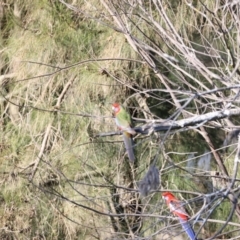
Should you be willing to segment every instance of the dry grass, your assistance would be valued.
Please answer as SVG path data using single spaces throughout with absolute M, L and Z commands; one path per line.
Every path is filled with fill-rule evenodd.
M 174 102 L 170 97 L 169 92 L 161 91 L 165 86 L 155 75 L 153 70 L 146 64 L 141 63 L 138 53 L 133 50 L 122 33 L 103 25 L 93 18 L 104 18 L 105 22 L 112 25 L 111 15 L 104 10 L 105 15 L 99 14 L 103 8 L 98 1 L 73 1 L 73 5 L 78 7 L 82 12 L 78 14 L 67 10 L 61 2 L 21 0 L 7 1 L 4 14 L 3 29 L 4 35 L 0 40 L 3 49 L 0 53 L 1 73 L 13 76 L 0 81 L 2 85 L 0 104 L 1 117 L 0 122 L 0 171 L 2 175 L 0 183 L 0 218 L 2 225 L 0 232 L 0 239 L 108 239 L 133 237 L 134 233 L 128 232 L 129 223 L 121 224 L 120 218 L 114 218 L 121 228 L 114 231 L 110 217 L 96 213 L 106 213 L 110 210 L 114 213 L 132 213 L 128 203 L 130 199 L 142 204 L 144 213 L 162 214 L 166 212 L 165 206 L 160 202 L 159 194 L 152 195 L 140 201 L 135 193 L 126 193 L 126 189 L 119 189 L 114 186 L 136 188 L 136 181 L 140 179 L 159 150 L 159 145 L 163 138 L 165 142 L 157 162 L 162 170 L 162 186 L 171 189 L 195 190 L 199 185 L 193 181 L 189 185 L 189 180 L 181 169 L 172 168 L 169 159 L 184 168 L 187 163 L 182 163 L 187 157 L 186 152 L 198 151 L 199 156 L 204 150 L 198 134 L 187 134 L 177 133 L 165 139 L 163 135 L 151 135 L 137 140 L 138 169 L 133 171 L 123 155 L 124 151 L 120 136 L 108 137 L 100 139 L 92 138 L 95 133 L 115 131 L 116 127 L 111 116 L 111 102 L 119 101 L 136 108 L 129 108 L 135 117 L 166 118 L 175 110 Z M 201 14 L 181 3 L 164 6 L 177 31 L 185 36 L 186 44 L 192 40 L 197 26 L 204 19 Z M 172 51 L 156 31 L 133 11 L 133 19 L 142 30 L 152 38 L 158 47 L 177 56 L 177 52 Z M 148 236 L 162 229 L 162 235 L 157 235 L 156 239 L 169 238 L 169 229 L 164 229 L 164 223 L 154 218 L 144 218 L 142 236 Z M 180 82 L 180 76 L 171 66 L 161 65 L 162 60 L 157 58 L 156 62 L 170 84 L 174 89 L 179 83 L 188 90 L 188 85 Z M 129 22 L 132 32 L 142 41 L 145 37 L 134 24 Z M 230 206 L 226 204 L 219 218 L 224 219 Z M 144 92 L 150 88 L 160 90 L 149 95 Z M 208 37 L 211 31 L 206 27 L 203 32 Z M 226 165 L 231 173 L 231 159 Z M 196 145 L 189 144 L 189 140 L 195 142 L 199 141 Z M 201 11 L 200 4 L 193 7 Z M 140 62 L 126 61 L 132 58 Z M 160 17 L 158 21 L 167 26 Z M 211 228 L 217 230 L 219 226 L 215 225 Z M 129 178 L 134 177 L 131 185 Z M 220 46 L 216 40 L 216 46 Z
M 10 102 L 6 104 L 4 110 L 6 114 L 1 117 L 5 123 L 2 138 L 6 147 L 1 152 L 1 171 L 6 173 L 1 185 L 3 197 L 1 204 L 1 221 L 6 230 L 1 230 L 1 239 L 15 238 L 20 239 L 30 238 L 35 239 L 45 238 L 50 239 L 74 239 L 78 238 L 91 239 L 95 235 L 104 238 L 111 234 L 110 223 L 108 219 L 80 208 L 68 202 L 59 200 L 51 194 L 53 188 L 71 200 L 102 211 L 108 209 L 105 201 L 100 200 L 92 203 L 86 200 L 103 197 L 108 199 L 109 191 L 79 184 L 69 184 L 68 179 L 94 184 L 99 183 L 109 164 L 108 156 L 112 153 L 113 147 L 96 142 L 91 144 L 92 133 L 109 131 L 115 129 L 112 119 L 100 117 L 105 116 L 111 116 L 111 102 L 115 100 L 110 93 L 115 91 L 112 87 L 112 82 L 110 78 L 101 73 L 103 69 L 113 67 L 119 61 L 81 64 L 56 73 L 57 67 L 65 67 L 87 59 L 123 57 L 121 45 L 123 41 L 119 35 L 111 37 L 120 49 L 115 48 L 111 53 L 104 48 L 102 52 L 95 52 L 96 44 L 99 48 L 99 42 L 110 42 L 101 34 L 95 34 L 102 29 L 107 33 L 107 29 L 98 24 L 88 23 L 84 21 L 78 26 L 71 20 L 71 16 L 63 9 L 55 9 L 46 1 L 40 4 L 29 1 L 25 1 L 23 6 L 20 2 L 15 2 L 15 15 L 21 15 L 20 22 L 20 26 L 14 24 L 9 32 L 8 42 L 4 54 L 8 58 L 6 73 L 14 73 L 15 77 L 6 83 L 5 96 Z M 33 179 L 33 185 L 27 181 L 38 161 L 37 169 Z M 75 115 L 79 113 L 88 114 L 95 116 L 86 118 Z M 44 143 L 44 137 L 49 124 L 51 128 Z M 64 87 L 69 84 L 67 91 L 62 95 Z M 44 149 L 39 162 L 39 153 Z M 56 106 L 60 113 L 54 113 Z M 116 57 L 115 52 L 120 52 Z M 93 39 L 94 35 L 98 37 Z

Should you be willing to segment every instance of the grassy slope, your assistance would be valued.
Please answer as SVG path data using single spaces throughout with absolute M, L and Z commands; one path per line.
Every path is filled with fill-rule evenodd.
M 50 74 L 58 69 L 54 66 L 64 67 L 89 58 L 97 58 L 100 54 L 100 42 L 103 34 L 108 35 L 108 30 L 100 25 L 83 20 L 75 19 L 58 5 L 52 6 L 47 0 L 40 3 L 29 1 L 14 3 L 14 9 L 22 15 L 18 18 L 8 13 L 12 23 L 5 30 L 9 35 L 5 42 L 6 49 L 3 55 L 6 62 L 6 73 L 14 73 L 16 77 L 7 82 L 4 93 L 6 98 L 18 105 L 18 107 L 6 102 L 1 106 L 6 113 L 2 115 L 3 127 L 1 134 L 2 145 L 0 170 L 4 175 L 2 183 L 1 219 L 2 225 L 6 227 L 6 231 L 1 231 L 1 239 L 16 237 L 20 239 L 43 236 L 49 239 L 72 239 L 82 235 L 87 239 L 89 230 L 94 235 L 93 230 L 89 226 L 93 220 L 85 221 L 90 216 L 83 210 L 79 211 L 72 205 L 66 202 L 58 201 L 56 197 L 44 194 L 39 187 L 58 184 L 58 189 L 68 196 L 77 201 L 87 200 L 77 195 L 75 190 L 66 183 L 66 179 L 76 180 L 80 179 L 84 182 L 96 181 L 95 172 L 105 171 L 105 165 L 109 160 L 105 157 L 113 152 L 110 147 L 96 144 L 93 149 L 89 135 L 89 131 L 108 131 L 114 127 L 110 118 L 102 119 L 101 116 L 110 116 L 110 110 L 111 96 L 106 94 L 112 89 L 110 80 L 102 74 L 99 64 L 86 64 L 76 66 L 54 74 Z M 95 118 L 86 118 L 68 114 L 54 114 L 55 107 L 65 112 L 74 113 L 86 113 L 101 117 Z M 88 195 L 94 198 L 99 194 L 97 190 L 80 186 L 74 186 L 80 189 L 83 195 Z M 34 164 L 39 160 L 38 155 L 41 150 L 43 146 L 44 151 L 33 179 L 33 184 L 29 184 L 28 179 L 32 173 Z M 77 225 L 61 216 L 60 211 L 78 223 Z M 60 98 L 64 88 L 68 83 L 70 87 L 65 94 Z M 48 128 L 47 142 L 42 143 Z M 60 179 L 59 170 L 65 176 Z M 101 154 L 103 146 L 105 152 Z
M 117 76 L 119 81 L 134 81 L 144 87 L 161 87 L 160 83 L 152 81 L 147 67 L 138 64 L 132 65 L 122 61 L 106 61 L 81 64 L 59 71 L 59 67 L 63 68 L 87 59 L 106 58 L 138 58 L 121 34 L 81 16 L 76 16 L 67 11 L 62 5 L 58 4 L 51 5 L 49 1 L 34 1 L 26 0 L 11 2 L 11 6 L 6 12 L 6 22 L 1 43 L 4 49 L 0 56 L 4 66 L 1 70 L 3 74 L 14 74 L 14 78 L 7 79 L 2 92 L 9 102 L 1 97 L 1 133 L 0 170 L 3 176 L 1 181 L 0 212 L 1 224 L 6 228 L 0 232 L 0 239 L 24 239 L 45 237 L 47 239 L 91 239 L 95 237 L 101 239 L 110 236 L 113 230 L 109 218 L 88 211 L 71 203 L 61 200 L 55 195 L 49 193 L 56 189 L 63 195 L 78 203 L 92 208 L 98 211 L 106 210 L 111 205 L 110 191 L 105 187 L 98 188 L 96 184 L 106 185 L 110 181 L 123 186 L 125 181 L 120 177 L 125 166 L 120 149 L 123 145 L 107 142 L 122 140 L 119 136 L 95 140 L 91 138 L 93 133 L 111 131 L 116 128 L 110 116 L 111 102 L 118 100 L 122 102 L 131 92 L 119 82 L 112 79 L 105 74 L 104 69 L 109 69 Z M 138 147 L 142 149 L 139 154 L 140 164 L 137 179 L 143 174 L 147 164 L 156 151 L 157 145 L 150 145 L 149 141 L 142 141 Z M 179 172 L 179 179 L 171 169 L 164 172 L 163 179 L 165 187 L 185 189 L 189 188 L 188 180 Z M 176 135 L 167 143 L 167 151 L 184 152 L 197 150 L 186 144 L 182 138 Z M 78 3 L 81 10 L 86 11 L 93 8 L 90 4 Z M 146 234 L 151 234 L 147 226 L 153 226 L 155 219 L 145 223 Z M 77 116 L 78 113 L 85 114 L 90 114 L 98 117 L 87 117 Z M 183 156 L 173 156 L 176 162 L 184 160 Z M 29 183 L 35 164 L 38 169 Z M 178 12 L 179 19 L 183 19 L 180 13 L 184 13 L 184 9 Z M 44 151 L 39 162 L 39 155 L 42 147 Z M 69 180 L 78 181 L 82 184 L 70 183 Z M 150 204 L 159 200 L 156 195 Z M 167 166 L 166 162 L 161 158 L 161 164 Z M 69 83 L 69 89 L 61 95 Z M 151 212 L 156 208 L 146 207 Z M 181 21 L 177 21 L 180 30 Z M 61 113 L 53 112 L 57 108 Z M 190 140 L 196 139 L 194 134 Z M 192 189 L 197 188 L 193 183 Z M 125 195 L 121 192 L 123 200 Z

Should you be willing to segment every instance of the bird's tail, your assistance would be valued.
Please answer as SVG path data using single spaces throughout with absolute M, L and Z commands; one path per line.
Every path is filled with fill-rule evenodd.
M 187 234 L 190 240 L 197 240 L 196 235 L 191 225 L 188 221 L 180 219 L 180 222 L 184 230 Z
M 126 132 L 123 132 L 123 138 L 126 150 L 128 154 L 129 160 L 132 162 L 134 162 L 135 158 L 133 146 L 134 145 L 133 140 L 131 136 L 132 135 Z

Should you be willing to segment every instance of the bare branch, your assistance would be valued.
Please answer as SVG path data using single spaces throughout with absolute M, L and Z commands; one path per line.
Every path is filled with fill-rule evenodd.
M 188 127 L 193 127 L 197 125 L 205 124 L 206 122 L 210 122 L 215 120 L 219 120 L 225 118 L 227 118 L 233 116 L 239 116 L 240 114 L 240 109 L 229 109 L 231 110 L 227 110 L 212 112 L 200 115 L 196 115 L 196 116 L 176 121 L 170 120 L 147 120 L 148 122 L 147 124 L 142 126 L 136 127 L 133 129 L 138 133 L 145 134 L 149 134 L 152 132 L 168 131 L 169 129 L 172 130 L 180 129 Z M 101 133 L 94 136 L 95 137 L 103 137 L 117 135 L 123 134 L 120 132 L 110 132 L 108 133 Z M 161 123 L 158 122 L 163 122 Z

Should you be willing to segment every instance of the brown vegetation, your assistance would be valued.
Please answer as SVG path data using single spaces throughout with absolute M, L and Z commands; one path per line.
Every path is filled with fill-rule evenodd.
M 174 217 L 170 214 L 161 198 L 161 190 L 172 190 L 181 199 L 187 201 L 193 223 L 196 218 L 203 218 L 203 222 L 193 224 L 199 239 L 222 239 L 239 238 L 240 207 L 238 203 L 239 191 L 239 178 L 238 167 L 240 147 L 237 143 L 239 119 L 240 31 L 240 4 L 236 1 L 170 1 L 166 0 L 140 1 L 95 0 L 85 1 L 64 1 L 3 0 L 0 4 L 1 47 L 0 52 L 0 113 L 0 169 L 1 175 L 0 214 L 1 218 L 0 239 L 180 239 L 181 228 Z M 112 118 L 111 104 L 116 101 L 122 103 L 129 111 L 134 121 L 135 129 L 138 134 L 135 138 L 136 161 L 133 165 L 128 161 L 121 138 Z M 153 161 L 160 171 L 161 186 L 144 198 L 139 195 L 138 184 L 144 177 Z

